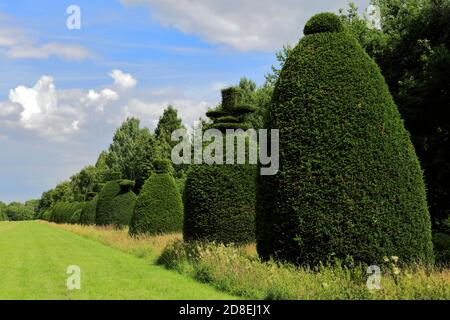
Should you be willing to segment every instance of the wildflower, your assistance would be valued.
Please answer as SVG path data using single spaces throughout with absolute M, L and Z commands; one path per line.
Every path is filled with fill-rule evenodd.
M 389 262 L 389 258 L 386 256 L 385 255 L 383 259 L 384 261 L 385 262 Z
M 397 256 L 392 256 L 391 258 L 394 263 L 397 263 L 399 259 L 399 257 Z
M 393 271 L 395 275 L 399 275 L 401 271 L 400 270 L 398 267 L 394 266 L 393 267 Z

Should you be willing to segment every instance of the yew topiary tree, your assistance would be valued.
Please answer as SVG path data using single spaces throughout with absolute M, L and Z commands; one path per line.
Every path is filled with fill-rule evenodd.
M 81 212 L 80 219 L 80 223 L 84 225 L 94 225 L 96 220 L 96 212 L 98 197 L 96 193 L 92 192 L 91 191 L 86 197 L 87 202 L 85 204 Z
M 308 22 L 304 37 L 289 56 L 277 81 L 267 119 L 266 128 L 280 129 L 280 171 L 274 176 L 262 176 L 258 177 L 257 204 L 257 249 L 263 259 L 273 258 L 300 264 L 315 265 L 335 258 L 344 259 L 350 256 L 363 263 L 380 263 L 384 256 L 399 256 L 404 263 L 419 261 L 429 263 L 433 261 L 430 224 L 422 172 L 409 136 L 378 67 L 352 36 L 343 30 L 337 17 L 330 14 L 319 14 Z
M 183 225 L 183 205 L 181 196 L 175 181 L 170 171 L 172 167 L 168 161 L 161 161 L 157 164 L 155 164 L 156 172 L 151 175 L 144 185 L 138 197 L 135 208 L 133 217 L 130 224 L 130 235 L 151 234 L 149 235 L 159 234 L 163 234 L 182 231 Z
M 184 196 L 184 239 L 188 241 L 211 241 L 227 244 L 240 244 L 254 242 L 255 238 L 255 184 L 256 166 L 247 164 L 224 165 L 216 164 L 210 165 L 208 164 L 191 166 L 185 185 Z M 223 100 L 222 105 L 215 110 L 210 111 L 206 114 L 213 120 L 212 127 L 224 132 L 228 129 L 247 129 L 251 126 L 247 121 L 247 115 L 251 114 L 255 109 L 251 106 L 242 103 L 242 90 L 238 88 L 229 88 L 222 91 Z
M 129 225 L 133 212 L 136 200 L 136 196 L 132 190 L 135 182 L 127 180 L 118 180 L 116 181 L 111 181 L 106 183 L 98 196 L 96 212 L 96 224 L 101 226 L 112 225 L 116 227 L 121 227 Z

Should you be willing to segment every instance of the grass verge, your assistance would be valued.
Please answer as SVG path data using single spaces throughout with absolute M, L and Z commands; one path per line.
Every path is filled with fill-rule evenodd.
M 56 226 L 144 258 L 148 258 L 169 269 L 173 270 L 202 282 L 208 283 L 219 289 L 229 293 L 251 299 L 286 299 L 309 300 L 348 299 L 381 300 L 421 299 L 444 300 L 450 299 L 450 270 L 446 268 L 429 269 L 424 267 L 408 268 L 403 269 L 391 260 L 381 267 L 381 290 L 369 290 L 367 284 L 370 274 L 366 273 L 368 268 L 361 265 L 345 266 L 339 263 L 329 266 L 324 265 L 314 269 L 308 268 L 298 268 L 294 266 L 272 262 L 262 263 L 257 256 L 255 246 L 233 247 L 213 244 L 183 243 L 181 234 L 176 234 L 152 237 L 130 238 L 126 230 L 119 230 L 71 225 L 58 225 Z

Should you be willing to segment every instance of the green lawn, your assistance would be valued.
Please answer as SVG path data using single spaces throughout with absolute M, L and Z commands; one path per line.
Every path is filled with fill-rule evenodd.
M 72 233 L 35 222 L 22 222 L 16 223 L 0 222 L 0 299 L 48 299 L 55 300 L 78 299 L 231 299 L 235 297 L 220 292 L 206 285 L 201 284 L 189 278 L 158 266 L 152 265 L 147 261 Z M 81 290 L 68 291 L 66 281 L 69 276 L 66 272 L 69 265 L 78 265 L 81 269 Z

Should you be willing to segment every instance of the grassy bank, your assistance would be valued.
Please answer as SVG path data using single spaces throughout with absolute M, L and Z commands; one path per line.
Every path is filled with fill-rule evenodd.
M 73 299 L 92 300 L 111 299 L 115 300 L 132 299 L 144 300 L 199 299 L 235 299 L 235 297 L 198 282 L 189 277 L 169 271 L 162 267 L 149 264 L 144 260 L 116 249 L 104 245 L 98 242 L 83 238 L 76 234 L 44 224 L 32 222 L 0 222 L 0 299 L 15 300 L 69 300 Z M 81 290 L 68 290 L 66 283 L 68 279 L 67 268 L 72 265 L 79 266 L 81 273 Z M 109 232 L 100 232 L 104 234 Z
M 251 299 L 450 299 L 450 270 L 442 268 L 430 269 L 419 267 L 412 269 L 403 269 L 391 260 L 381 267 L 381 290 L 368 290 L 367 285 L 368 276 L 366 268 L 357 264 L 348 268 L 338 264 L 332 267 L 322 266 L 316 269 L 302 268 L 286 265 L 280 265 L 272 262 L 263 263 L 258 259 L 254 245 L 236 248 L 219 245 L 186 244 L 182 241 L 180 234 L 152 237 L 130 238 L 125 230 L 117 230 L 93 227 L 66 225 L 56 226 L 67 230 L 144 258 L 149 259 L 197 280 L 210 284 L 223 291 Z

